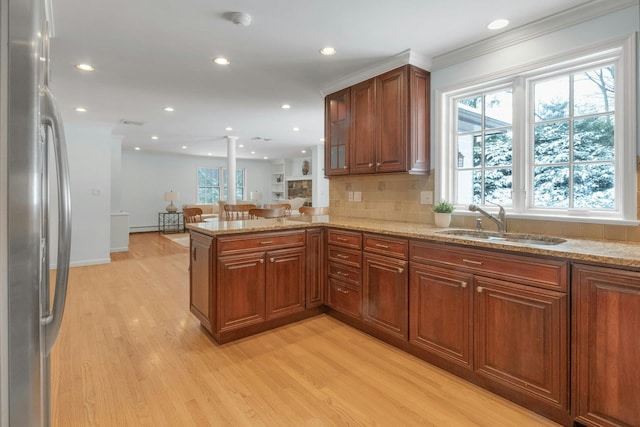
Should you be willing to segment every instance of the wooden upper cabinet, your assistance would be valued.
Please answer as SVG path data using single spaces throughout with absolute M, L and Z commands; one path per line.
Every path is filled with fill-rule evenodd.
M 325 174 L 328 176 L 349 174 L 349 137 L 350 115 L 350 88 L 345 89 L 330 95 L 325 98 Z
M 383 173 L 392 172 L 429 173 L 429 167 L 430 73 L 409 64 L 393 70 L 328 96 L 325 100 L 326 116 L 325 169 L 326 175 Z M 339 107 L 345 98 L 350 98 L 344 121 L 340 120 Z M 348 148 L 348 154 L 342 153 L 342 137 L 346 140 L 344 146 Z M 344 129 L 338 124 L 347 124 L 347 134 L 341 133 Z M 341 163 L 344 157 L 346 166 Z

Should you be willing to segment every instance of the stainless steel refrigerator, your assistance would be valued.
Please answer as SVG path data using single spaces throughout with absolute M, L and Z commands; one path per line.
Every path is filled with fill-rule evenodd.
M 59 330 L 65 303 L 70 254 L 71 228 L 68 169 L 63 129 L 53 96 L 48 88 L 49 74 L 48 46 L 51 27 L 48 23 L 51 10 L 50 0 L 0 0 L 0 279 L 0 427 L 49 426 L 49 355 Z M 49 284 L 49 204 L 50 176 L 54 177 L 50 185 L 57 186 L 57 200 L 51 204 L 57 207 L 58 236 L 57 241 L 57 265 L 54 283 Z M 52 304 L 50 300 L 49 285 L 56 286 Z

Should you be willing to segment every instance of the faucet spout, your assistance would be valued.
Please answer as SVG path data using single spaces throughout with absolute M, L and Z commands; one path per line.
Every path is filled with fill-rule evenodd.
M 506 212 L 502 206 L 491 202 L 487 202 L 493 204 L 494 204 L 500 208 L 497 218 L 491 214 L 474 204 L 470 204 L 468 207 L 469 211 L 475 212 L 476 211 L 480 213 L 496 224 L 498 232 L 506 232 Z

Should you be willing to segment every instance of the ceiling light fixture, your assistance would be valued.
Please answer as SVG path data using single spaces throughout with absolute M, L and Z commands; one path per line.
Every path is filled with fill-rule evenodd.
M 154 140 L 158 140 L 159 138 L 159 137 L 154 135 L 150 137 L 152 138 L 150 139 Z
M 491 30 L 496 30 L 501 29 L 505 27 L 509 24 L 509 20 L 502 18 L 491 21 L 487 26 L 487 28 Z
M 163 110 L 166 112 L 173 112 L 176 110 L 172 107 L 168 107 L 170 106 L 166 107 Z
M 206 154 L 209 156 L 212 156 L 214 154 L 210 152 Z
M 230 63 L 230 62 L 227 58 L 221 57 L 217 57 L 215 58 L 214 58 L 213 62 L 219 65 L 229 65 Z
M 187 149 L 188 147 L 183 145 L 181 148 L 183 149 Z
M 140 147 L 136 147 L 134 148 L 136 151 L 140 151 L 142 149 Z
M 250 154 L 255 154 L 255 151 L 251 151 Z
M 283 109 L 290 109 L 291 107 L 291 105 L 289 104 L 282 104 L 281 107 Z
M 77 64 L 76 67 L 78 69 L 84 71 L 90 72 L 94 71 L 94 67 L 89 64 Z
M 233 12 L 229 17 L 232 23 L 242 26 L 248 26 L 250 25 L 252 21 L 252 17 L 248 14 L 243 12 Z
M 302 155 L 303 154 L 306 154 L 306 150 L 301 150 Z
M 325 56 L 330 56 L 335 54 L 336 53 L 336 49 L 332 47 L 325 47 L 319 50 L 320 54 L 324 55 Z
M 83 107 L 79 107 L 75 108 L 76 113 L 77 112 L 81 112 L 82 113 L 87 112 L 87 109 Z
M 244 148 L 244 145 L 243 144 L 239 144 L 238 147 L 240 148 Z
M 318 139 L 322 142 L 326 141 L 325 140 L 324 136 L 323 138 Z
M 231 127 L 226 127 L 225 130 L 227 131 L 231 131 L 234 129 Z
M 263 159 L 266 160 L 269 158 L 266 156 L 264 156 Z
M 294 132 L 298 132 L 300 129 L 298 127 L 294 127 L 293 130 Z

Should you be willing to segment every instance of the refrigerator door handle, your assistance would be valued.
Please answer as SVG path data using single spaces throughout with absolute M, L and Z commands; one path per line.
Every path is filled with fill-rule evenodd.
M 45 354 L 49 354 L 59 332 L 65 307 L 69 270 L 71 242 L 71 213 L 69 169 L 65 136 L 62 121 L 56 103 L 55 98 L 47 86 L 40 89 L 41 103 L 41 123 L 51 129 L 53 136 L 53 148 L 57 171 L 58 199 L 58 246 L 56 280 L 53 307 L 50 313 L 46 313 L 40 320 L 44 328 Z

